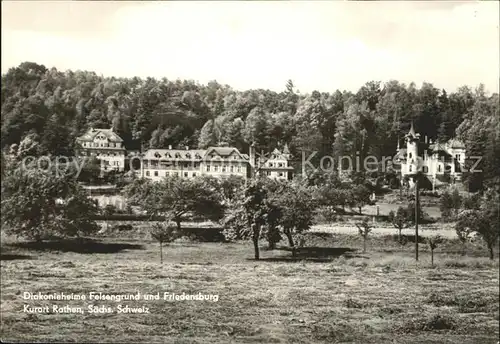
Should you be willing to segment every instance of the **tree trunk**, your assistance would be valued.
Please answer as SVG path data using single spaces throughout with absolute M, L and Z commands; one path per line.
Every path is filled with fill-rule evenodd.
M 490 260 L 494 260 L 493 244 L 492 246 L 492 244 L 488 244 L 488 247 Z
M 366 237 L 362 237 L 364 238 L 363 241 L 363 253 L 366 253 Z
M 163 262 L 162 247 L 162 242 L 159 243 L 160 247 L 160 259 L 162 265 Z
M 431 249 L 431 265 L 433 268 L 434 264 L 434 251 L 435 250 Z
M 177 229 L 179 232 L 180 234 L 181 228 L 181 219 L 178 217 L 176 217 L 174 221 L 175 221 L 177 228 Z
M 462 250 L 461 255 L 464 256 L 466 255 L 466 241 L 465 241 L 463 242 L 462 243 Z
M 254 253 L 255 260 L 259 260 L 260 258 L 259 245 L 259 241 L 257 236 L 256 238 L 255 234 L 253 237 Z
M 357 207 L 359 208 L 359 213 L 361 216 L 362 212 L 362 207 L 361 206 Z
M 291 229 L 286 229 L 284 232 L 289 242 L 289 245 L 292 250 L 292 256 L 295 257 L 296 255 L 296 250 L 292 234 L 290 230 Z
M 252 227 L 252 237 L 254 248 L 254 254 L 255 260 L 259 260 L 260 259 L 259 244 L 260 228 L 255 224 L 253 224 Z
M 400 228 L 398 228 L 398 241 L 401 245 L 402 241 L 402 237 L 401 239 L 402 234 L 400 233 L 402 233 L 402 229 Z

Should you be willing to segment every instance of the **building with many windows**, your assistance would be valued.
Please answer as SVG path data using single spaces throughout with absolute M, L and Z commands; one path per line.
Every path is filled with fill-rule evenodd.
M 279 179 L 290 179 L 293 168 L 289 166 L 290 154 L 287 144 L 282 151 L 275 149 L 271 154 L 256 154 L 253 144 L 250 148 L 249 155 L 240 152 L 236 147 L 210 147 L 206 149 L 174 149 L 170 146 L 166 149 L 149 149 L 142 153 L 138 151 L 127 151 L 123 145 L 123 140 L 111 129 L 98 129 L 90 128 L 85 134 L 77 138 L 77 143 L 79 155 L 96 157 L 101 163 L 101 170 L 106 171 L 114 170 L 121 171 L 132 169 L 138 177 L 143 177 L 157 182 L 166 176 L 176 175 L 183 178 L 190 178 L 202 175 L 208 175 L 222 178 L 234 175 L 247 178 L 257 174 Z
M 428 141 L 426 136 L 423 142 L 420 139 L 420 134 L 416 133 L 412 123 L 409 133 L 405 136 L 406 148 L 400 148 L 398 141 L 397 158 L 401 166 L 401 174 L 402 178 L 409 176 L 415 175 L 416 172 L 420 172 L 427 177 L 434 187 L 437 179 L 442 179 L 452 183 L 461 180 L 463 167 L 465 162 L 465 146 L 460 140 L 452 139 L 444 143 Z M 409 183 L 413 184 L 411 178 Z
M 249 177 L 249 156 L 241 153 L 236 148 L 228 147 L 210 147 L 206 149 L 172 149 L 170 146 L 169 149 L 150 149 L 146 151 L 142 159 L 141 175 L 146 178 L 157 182 L 166 176 L 176 175 L 185 178 L 190 178 L 202 175 L 209 175 L 223 178 L 232 175 L 238 175 L 244 178 Z
M 81 156 L 95 157 L 101 162 L 101 170 L 106 171 L 114 170 L 119 171 L 123 171 L 125 168 L 125 160 L 126 152 L 122 138 L 111 129 L 100 129 L 90 128 L 86 133 L 76 139 L 77 147 L 77 154 Z

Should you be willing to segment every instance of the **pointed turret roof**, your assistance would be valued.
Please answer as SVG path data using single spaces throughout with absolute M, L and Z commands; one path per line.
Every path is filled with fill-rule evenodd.
M 415 137 L 416 135 L 414 128 L 414 125 L 412 120 L 410 130 L 408 134 L 410 136 L 411 136 Z
M 412 120 L 410 129 L 407 135 L 405 136 L 408 138 L 417 139 L 421 136 L 415 132 L 413 121 Z

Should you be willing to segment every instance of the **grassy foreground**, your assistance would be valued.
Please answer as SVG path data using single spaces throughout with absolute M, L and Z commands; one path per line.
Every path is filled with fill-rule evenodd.
M 356 238 L 336 237 L 334 243 L 317 238 L 308 242 L 309 247 L 298 253 L 302 261 L 290 261 L 290 253 L 282 250 L 262 252 L 263 261 L 252 261 L 252 246 L 248 243 L 176 243 L 164 248 L 164 264 L 159 265 L 158 243 L 125 239 L 104 239 L 98 244 L 79 244 L 52 251 L 49 246 L 3 245 L 2 250 L 1 275 L 1 341 L 77 342 L 240 343 L 491 343 L 497 343 L 499 334 L 499 260 L 491 261 L 474 251 L 468 256 L 461 256 L 451 243 L 436 251 L 436 266 L 432 269 L 428 252 L 424 250 L 418 265 L 414 260 L 411 245 L 401 249 L 395 245 L 375 251 L 386 238 L 371 242 L 366 255 L 355 249 L 361 246 Z M 171 301 L 165 300 L 117 301 L 36 301 L 23 299 L 23 292 L 87 294 L 92 291 L 110 294 L 142 293 L 218 294 L 218 301 Z M 118 304 L 149 308 L 149 314 L 30 314 L 23 311 L 24 304 L 34 306 L 69 305 L 86 309 L 89 304 L 110 306 L 115 309 Z M 317 260 L 306 260 L 313 255 Z

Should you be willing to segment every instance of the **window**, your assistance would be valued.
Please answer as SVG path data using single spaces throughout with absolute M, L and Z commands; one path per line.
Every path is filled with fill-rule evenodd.
M 231 173 L 234 172 L 234 166 L 230 166 L 230 171 Z
M 412 165 L 409 165 L 409 172 L 412 172 Z
M 238 166 L 237 168 L 237 172 L 241 172 L 241 166 Z
M 206 167 L 206 171 L 209 172 L 210 172 L 211 168 L 210 170 L 210 165 L 207 165 Z
M 282 163 L 278 163 L 278 167 L 283 167 L 283 164 Z
M 427 166 L 423 166 L 423 173 L 428 173 L 428 167 Z
M 158 171 L 154 171 L 154 176 L 158 176 Z
M 442 168 L 442 166 L 440 165 L 438 165 L 438 172 L 441 172 Z
M 184 177 L 188 177 L 188 172 L 184 172 Z
M 460 161 L 460 154 L 456 154 L 455 157 L 457 161 Z
M 214 166 L 214 171 L 217 172 L 219 171 L 219 167 L 218 169 L 219 166 Z
M 196 177 L 196 172 L 193 172 L 192 175 L 194 177 Z
M 222 166 L 222 172 L 226 172 L 226 166 L 224 166 L 226 165 Z
M 165 172 L 165 176 L 169 176 L 170 173 L 167 171 Z
M 283 177 L 284 175 L 284 173 L 283 172 L 279 172 L 279 177 Z
M 411 152 L 409 153 L 408 154 L 409 159 L 413 158 L 412 157 L 412 153 Z
M 233 157 L 233 160 L 239 159 L 238 158 L 235 154 Z
M 269 164 L 270 167 L 273 167 L 273 163 L 271 161 Z
M 271 176 L 271 171 L 267 171 L 267 176 Z
M 150 176 L 150 171 L 146 171 L 146 176 Z

